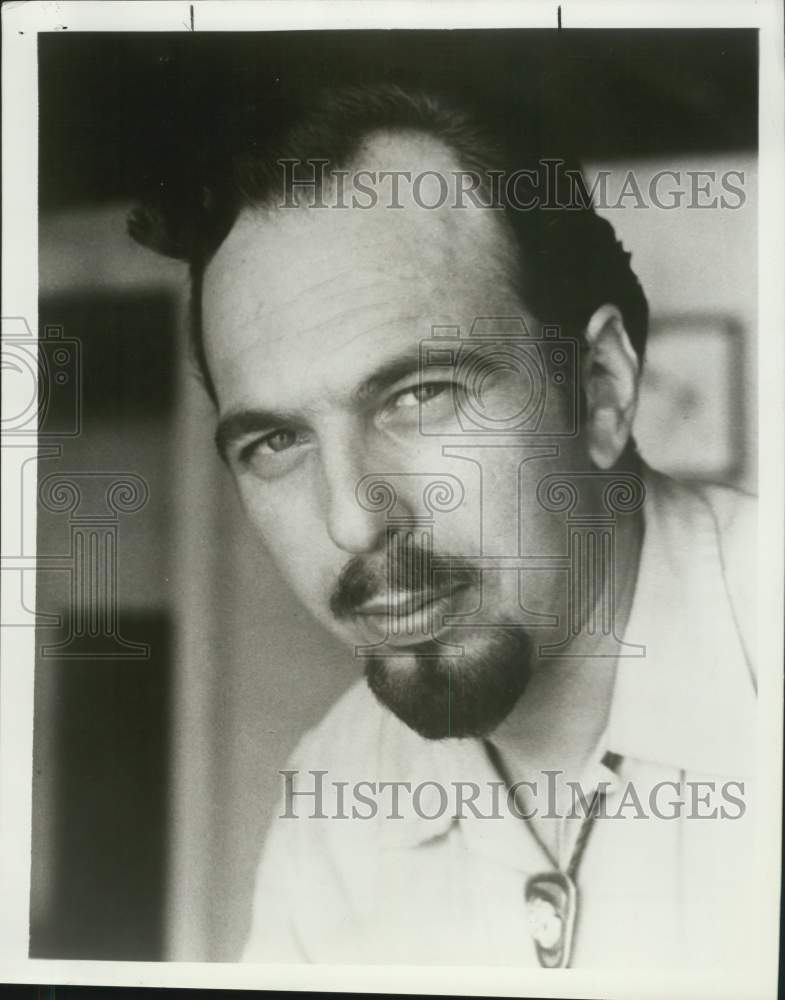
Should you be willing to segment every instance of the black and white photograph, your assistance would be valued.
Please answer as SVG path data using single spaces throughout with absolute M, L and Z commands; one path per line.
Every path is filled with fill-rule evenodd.
M 0 981 L 529 996 L 777 996 L 782 805 L 783 383 L 782 11 L 775 3 L 683 4 L 683 18 L 654 4 L 208 2 L 6 4 L 4 17 L 2 693 L 0 727 Z

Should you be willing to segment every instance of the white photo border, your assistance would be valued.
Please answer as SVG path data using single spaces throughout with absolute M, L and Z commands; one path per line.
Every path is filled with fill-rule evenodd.
M 417 2 L 413 0 L 196 0 L 192 2 L 73 1 L 58 3 L 5 3 L 3 10 L 3 321 L 21 317 L 37 331 L 37 34 L 56 31 L 331 30 L 354 28 L 556 28 L 558 17 L 566 28 L 759 28 L 759 413 L 760 497 L 758 567 L 760 674 L 759 776 L 761 790 L 773 790 L 768 799 L 761 794 L 759 861 L 760 906 L 753 918 L 759 923 L 760 956 L 740 956 L 738 978 L 662 973 L 639 976 L 587 970 L 543 971 L 483 967 L 325 966 L 268 966 L 236 964 L 56 961 L 28 959 L 30 868 L 34 631 L 30 628 L 2 629 L 0 669 L 0 982 L 410 993 L 513 996 L 660 997 L 664 995 L 776 996 L 779 940 L 779 894 L 772 889 L 772 878 L 779 884 L 782 769 L 782 661 L 785 432 L 785 306 L 783 300 L 785 196 L 782 7 L 773 0 L 738 2 L 626 2 L 583 0 L 520 2 Z M 35 539 L 35 483 L 23 493 L 4 446 L 2 490 L 3 554 L 23 555 L 14 532 L 24 516 L 25 529 Z M 14 412 L 13 384 L 3 371 L 4 412 Z

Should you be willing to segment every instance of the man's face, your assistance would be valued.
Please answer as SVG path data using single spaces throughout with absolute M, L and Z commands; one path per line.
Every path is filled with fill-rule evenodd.
M 473 376 L 440 363 L 421 371 L 422 343 L 433 338 L 433 327 L 458 327 L 466 340 L 477 317 L 523 317 L 531 339 L 541 337 L 541 327 L 516 298 L 509 275 L 515 256 L 493 212 L 476 208 L 425 210 L 402 198 L 404 209 L 279 209 L 244 211 L 206 270 L 203 288 L 205 354 L 216 389 L 224 450 L 250 518 L 304 606 L 364 660 L 371 689 L 407 723 L 426 736 L 475 735 L 494 729 L 524 691 L 537 632 L 566 611 L 566 572 L 539 568 L 527 573 L 479 569 L 473 557 L 564 556 L 564 521 L 540 508 L 534 489 L 545 474 L 587 464 L 580 439 L 528 433 L 471 434 L 456 423 L 456 400 L 467 401 L 503 424 L 532 393 L 532 370 L 519 370 L 493 340 L 481 348 Z M 368 169 L 457 169 L 436 141 L 400 138 L 381 139 L 366 150 Z M 539 425 L 553 431 L 569 427 L 571 385 L 559 390 L 551 376 L 551 352 L 545 351 L 546 408 Z M 461 626 L 444 615 L 466 615 L 472 620 Z

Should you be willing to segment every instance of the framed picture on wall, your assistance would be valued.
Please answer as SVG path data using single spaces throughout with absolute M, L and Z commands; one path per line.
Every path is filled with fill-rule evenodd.
M 660 318 L 653 321 L 646 352 L 635 433 L 642 456 L 656 467 L 674 477 L 736 483 L 744 473 L 747 459 L 744 446 L 746 421 L 755 419 L 746 397 L 744 373 L 747 362 L 742 328 L 732 316 L 697 313 Z

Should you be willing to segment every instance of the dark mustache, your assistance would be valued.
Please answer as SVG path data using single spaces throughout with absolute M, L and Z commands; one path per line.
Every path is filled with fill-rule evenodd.
M 329 602 L 332 613 L 339 620 L 354 618 L 364 604 L 384 593 L 418 593 L 436 588 L 452 590 L 478 583 L 480 579 L 479 571 L 460 557 L 433 552 L 412 541 L 399 539 L 380 552 L 355 556 L 346 565 L 339 576 Z

